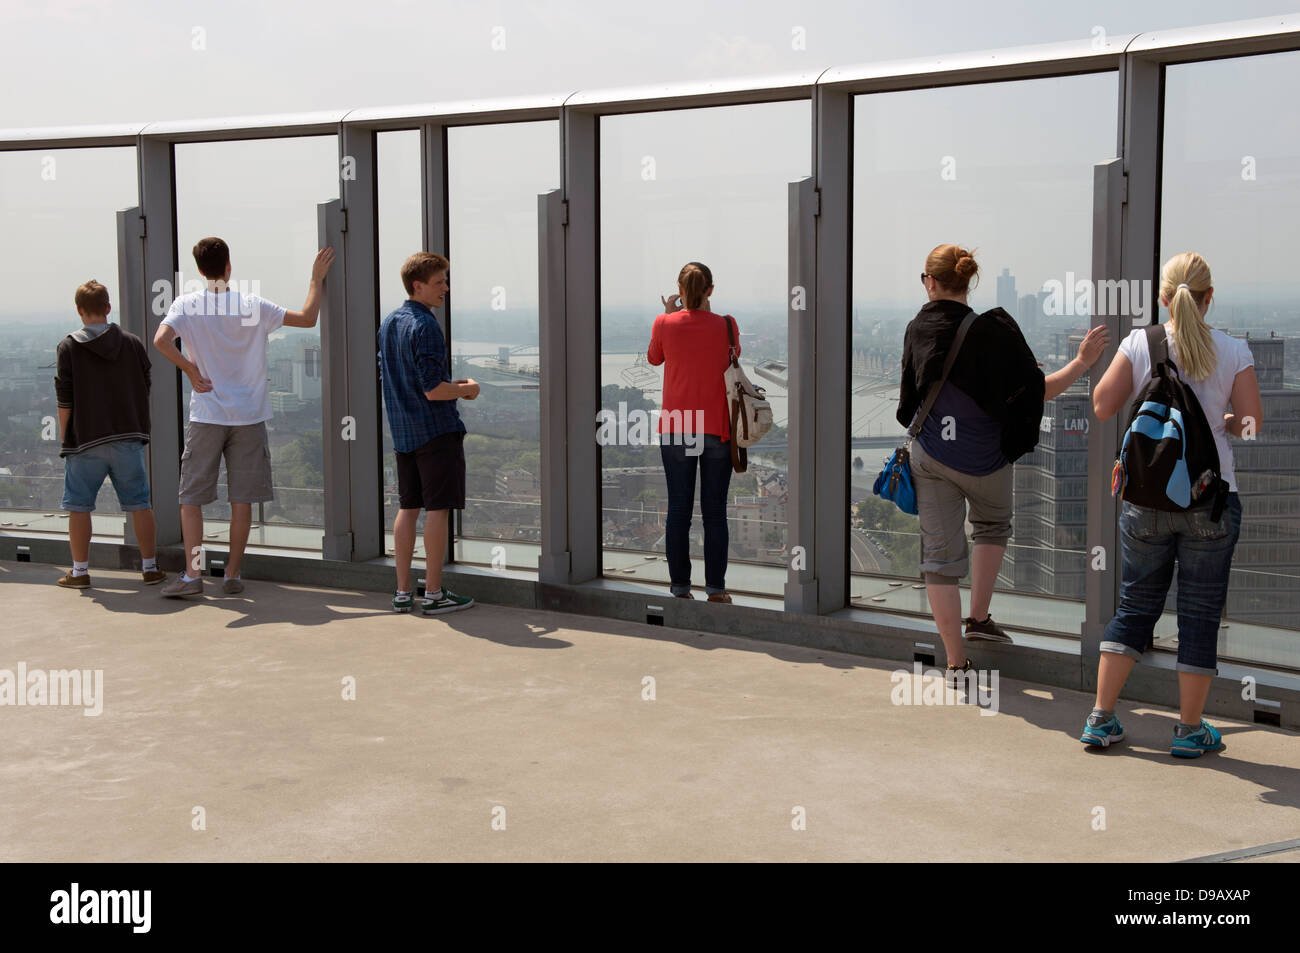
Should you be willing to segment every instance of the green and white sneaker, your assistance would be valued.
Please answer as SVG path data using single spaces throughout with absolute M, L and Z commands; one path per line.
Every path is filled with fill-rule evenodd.
M 1094 747 L 1108 748 L 1111 744 L 1124 740 L 1125 734 L 1119 719 L 1112 713 L 1111 718 L 1103 720 L 1102 716 L 1092 713 L 1087 717 L 1084 729 L 1079 739 L 1083 744 Z
M 422 603 L 422 611 L 424 615 L 434 615 L 457 611 L 471 607 L 474 603 L 473 597 L 459 596 L 444 588 L 441 597 L 437 599 L 426 597 Z
M 407 612 L 411 611 L 414 605 L 414 599 L 410 592 L 404 593 L 396 593 L 392 600 L 392 607 L 394 612 Z
M 1194 758 L 1208 752 L 1223 751 L 1227 746 L 1222 740 L 1221 733 L 1207 722 L 1203 720 L 1195 730 L 1181 724 L 1175 726 L 1170 755 L 1183 758 Z

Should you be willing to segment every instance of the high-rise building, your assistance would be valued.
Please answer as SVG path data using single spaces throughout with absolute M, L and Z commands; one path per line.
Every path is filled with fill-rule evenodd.
M 270 398 L 272 411 L 277 414 L 287 413 L 297 411 L 302 406 L 302 402 L 293 392 L 270 391 Z
M 294 388 L 294 361 L 287 359 L 279 359 L 272 364 L 268 374 L 271 391 L 292 392 Z
M 1042 316 L 1042 306 L 1040 296 L 1032 293 L 1020 296 L 1018 307 L 1012 312 L 1022 330 L 1027 333 L 1036 328 Z
M 1261 390 L 1263 418 L 1256 437 L 1232 441 L 1238 490 L 1243 510 L 1242 528 L 1233 560 L 1227 607 L 1228 618 L 1259 624 L 1293 628 L 1300 613 L 1300 586 L 1296 585 L 1296 566 L 1300 564 L 1300 389 L 1284 384 L 1286 340 L 1273 334 L 1266 338 L 1247 336 Z
M 494 485 L 496 496 L 499 501 L 538 501 L 540 497 L 540 483 L 535 474 L 528 470 L 518 467 L 510 466 L 500 468 L 496 471 Z
M 320 347 L 318 343 L 307 339 L 298 341 L 298 358 L 294 365 L 293 393 L 305 403 L 321 399 L 321 374 Z
M 1001 275 L 997 276 L 997 306 L 1018 317 L 1016 313 L 1019 305 L 1019 300 L 1016 293 L 1015 278 L 1011 274 L 1008 268 L 1003 268 Z
M 1015 463 L 1013 473 L 1014 499 L 1011 537 L 998 584 L 1023 592 L 1084 598 L 1086 565 L 1087 489 L 1087 438 L 1091 414 L 1091 399 L 1086 382 L 1082 379 L 1060 396 L 1045 403 L 1038 446 Z

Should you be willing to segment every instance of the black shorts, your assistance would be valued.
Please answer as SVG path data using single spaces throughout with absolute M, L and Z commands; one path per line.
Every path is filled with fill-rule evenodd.
M 400 508 L 433 510 L 450 509 L 463 509 L 465 505 L 466 467 L 463 447 L 464 431 L 441 434 L 410 453 L 395 452 Z

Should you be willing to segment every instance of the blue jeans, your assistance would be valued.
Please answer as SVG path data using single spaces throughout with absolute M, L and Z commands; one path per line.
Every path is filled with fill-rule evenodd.
M 146 445 L 138 440 L 124 439 L 97 445 L 65 457 L 65 485 L 61 509 L 70 512 L 94 512 L 97 495 L 105 479 L 111 479 L 122 512 L 128 512 L 151 509 L 151 502 L 146 463 Z
M 726 514 L 727 496 L 732 470 L 729 442 L 725 442 L 715 435 L 703 434 L 703 445 L 687 446 L 680 442 L 672 443 L 674 434 L 661 434 L 661 453 L 665 470 L 668 495 L 668 507 L 665 540 L 672 594 L 681 596 L 690 592 L 691 571 L 689 531 L 694 508 L 697 461 L 701 484 L 700 505 L 703 524 L 706 592 L 712 594 L 724 592 L 729 543 L 729 535 Z M 687 453 L 693 449 L 700 450 L 695 454 Z
M 1139 659 L 1150 645 L 1154 627 L 1161 614 L 1177 562 L 1178 671 L 1216 675 L 1218 634 L 1228 589 L 1230 565 L 1240 530 L 1242 512 L 1238 494 L 1232 492 L 1219 522 L 1211 521 L 1209 506 L 1178 512 L 1159 511 L 1124 502 L 1120 518 L 1122 553 L 1122 571 L 1119 609 L 1107 627 L 1099 650 Z

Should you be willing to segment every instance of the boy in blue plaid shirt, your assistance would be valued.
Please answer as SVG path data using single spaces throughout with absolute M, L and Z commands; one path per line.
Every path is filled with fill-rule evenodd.
M 420 252 L 408 257 L 400 272 L 409 299 L 384 319 L 378 331 L 380 379 L 395 453 L 400 507 L 394 526 L 397 589 L 392 603 L 395 611 L 407 612 L 413 607 L 410 572 L 420 508 L 425 509 L 426 595 L 421 608 L 426 616 L 470 608 L 474 599 L 452 593 L 441 586 L 442 564 L 448 541 L 450 510 L 465 508 L 465 464 L 463 441 L 466 430 L 457 408 L 457 399 L 474 400 L 480 387 L 473 379 L 450 380 L 450 359 L 443 334 L 432 309 L 442 305 L 449 288 L 447 259 L 434 253 Z

